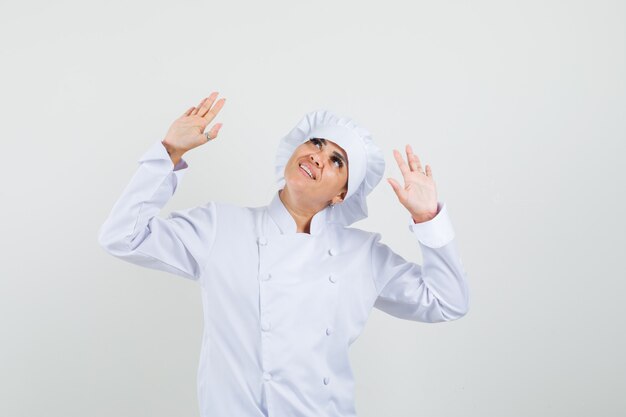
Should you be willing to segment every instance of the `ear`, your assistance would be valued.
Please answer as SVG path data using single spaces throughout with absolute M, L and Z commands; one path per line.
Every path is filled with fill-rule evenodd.
M 331 202 L 332 204 L 336 204 L 340 203 L 344 200 L 346 193 L 347 195 L 347 191 L 345 188 L 341 193 L 332 198 Z

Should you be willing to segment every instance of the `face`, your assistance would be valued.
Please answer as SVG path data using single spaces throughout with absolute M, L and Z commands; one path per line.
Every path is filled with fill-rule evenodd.
M 324 207 L 331 203 L 336 204 L 342 201 L 347 191 L 348 169 L 348 161 L 346 152 L 338 145 L 330 140 L 318 138 L 312 138 L 297 147 L 290 158 L 285 167 L 285 181 L 290 193 L 314 207 Z

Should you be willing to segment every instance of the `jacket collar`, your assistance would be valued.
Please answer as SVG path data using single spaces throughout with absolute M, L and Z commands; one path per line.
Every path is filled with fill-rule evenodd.
M 282 234 L 296 234 L 297 226 L 295 221 L 283 203 L 279 196 L 279 191 L 276 191 L 268 207 L 269 214 L 280 230 Z M 311 220 L 310 233 L 312 235 L 317 235 L 322 232 L 328 218 L 328 207 L 315 214 Z

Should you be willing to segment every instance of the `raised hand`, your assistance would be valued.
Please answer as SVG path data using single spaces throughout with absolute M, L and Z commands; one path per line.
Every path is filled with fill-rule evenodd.
M 224 105 L 226 99 L 222 98 L 215 103 L 218 93 L 215 91 L 201 101 L 197 107 L 191 107 L 177 119 L 171 125 L 162 143 L 174 161 L 180 159 L 184 153 L 207 142 L 216 138 L 222 123 L 215 124 L 208 132 L 209 139 L 204 132 L 205 129 L 208 125 L 215 117 Z
M 438 201 L 436 188 L 432 173 L 431 167 L 427 164 L 424 172 L 418 156 L 414 154 L 411 147 L 407 143 L 406 150 L 408 165 L 404 160 L 400 152 L 394 149 L 393 152 L 404 179 L 405 184 L 403 188 L 395 179 L 387 178 L 387 180 L 392 187 L 400 202 L 410 213 L 415 223 L 427 221 L 435 217 L 437 213 L 437 208 Z

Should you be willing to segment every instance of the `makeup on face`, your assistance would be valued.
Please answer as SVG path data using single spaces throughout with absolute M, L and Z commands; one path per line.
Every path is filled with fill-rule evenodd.
M 331 161 L 339 168 L 346 166 L 347 162 L 345 157 L 340 153 L 335 150 L 332 151 Z M 328 146 L 326 139 L 322 138 L 312 138 L 308 141 L 312 143 L 312 144 L 320 149 L 324 146 Z

